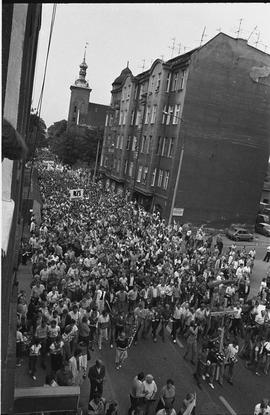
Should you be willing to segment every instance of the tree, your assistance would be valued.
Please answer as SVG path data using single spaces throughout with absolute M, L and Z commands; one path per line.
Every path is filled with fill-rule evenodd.
M 57 155 L 64 164 L 73 165 L 78 162 L 85 162 L 89 165 L 95 162 L 98 141 L 103 135 L 101 130 L 87 128 L 80 126 L 75 126 L 66 131 L 65 125 L 67 121 L 63 120 L 53 124 L 48 129 L 50 148 L 53 153 Z
M 47 130 L 47 128 L 45 123 L 43 119 L 41 118 L 36 114 L 32 113 L 30 115 L 29 130 L 29 134 L 26 140 L 26 142 L 28 149 L 28 154 L 27 156 L 28 160 L 32 158 L 35 154 L 36 147 L 37 148 L 48 147 Z

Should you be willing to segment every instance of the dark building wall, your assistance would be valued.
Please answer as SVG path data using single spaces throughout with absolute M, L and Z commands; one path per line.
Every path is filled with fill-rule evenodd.
M 185 139 L 185 149 L 178 191 L 175 206 L 185 208 L 183 220 L 196 223 L 207 222 L 220 224 L 233 222 L 254 224 L 269 155 L 270 105 L 269 76 L 261 78 L 256 83 L 252 78 L 255 67 L 270 66 L 270 57 L 262 52 L 246 45 L 245 41 L 232 39 L 224 35 L 215 38 L 192 56 L 183 111 L 184 122 L 180 131 L 180 139 Z
M 40 27 L 41 13 L 42 8 L 41 4 L 3 4 L 3 32 L 4 34 L 2 47 L 4 58 L 2 64 L 2 71 L 4 75 L 3 92 L 3 115 L 21 135 L 25 139 L 29 122 L 31 101 L 36 55 L 37 40 Z M 1 413 L 6 414 L 13 413 L 16 340 L 16 329 L 17 289 L 16 271 L 18 266 L 18 257 L 22 228 L 22 185 L 24 161 L 19 159 L 15 161 L 4 159 L 2 163 L 2 176 L 9 179 L 2 183 L 2 199 L 11 204 L 14 202 L 14 207 L 11 225 L 9 231 L 9 235 L 4 235 L 7 242 L 7 250 L 2 251 L 1 272 L 2 270 L 1 291 L 1 331 Z
M 82 119 L 86 119 L 88 110 L 89 98 L 91 90 L 88 88 L 78 87 L 73 85 L 69 88 L 71 89 L 71 94 L 69 110 L 68 119 L 68 127 L 72 124 L 76 124 L 77 122 L 78 115 L 78 111 L 80 111 L 79 118 Z
M 99 128 L 104 128 L 105 124 L 106 117 L 107 111 L 111 108 L 108 106 L 104 105 L 90 102 L 88 105 L 88 112 L 84 122 L 88 125 L 90 125 Z

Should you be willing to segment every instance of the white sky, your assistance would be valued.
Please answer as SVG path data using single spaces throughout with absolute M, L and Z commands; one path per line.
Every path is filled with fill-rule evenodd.
M 270 3 L 136 3 L 118 3 L 64 4 L 57 4 L 56 16 L 49 58 L 41 115 L 48 127 L 54 122 L 67 118 L 70 95 L 70 86 L 78 76 L 80 64 L 83 58 L 85 43 L 89 43 L 86 56 L 88 67 L 87 75 L 92 91 L 90 97 L 91 102 L 109 105 L 110 99 L 111 84 L 128 62 L 134 76 L 142 71 L 143 62 L 145 58 L 145 71 L 156 58 L 170 59 L 173 51 L 168 47 L 173 45 L 173 38 L 176 39 L 173 57 L 179 55 L 179 43 L 181 43 L 181 53 L 189 50 L 199 46 L 204 28 L 206 25 L 206 35 L 203 41 L 205 43 L 221 31 L 235 38 L 242 17 L 240 37 L 247 39 L 251 35 L 249 44 L 254 46 L 260 32 L 258 48 L 266 52 L 270 54 Z M 45 63 L 53 4 L 43 4 L 41 29 L 39 39 L 32 107 L 36 107 L 40 93 Z

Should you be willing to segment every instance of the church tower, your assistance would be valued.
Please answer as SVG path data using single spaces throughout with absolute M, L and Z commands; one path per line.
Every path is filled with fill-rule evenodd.
M 85 124 L 87 119 L 88 109 L 90 94 L 91 90 L 88 83 L 85 78 L 86 77 L 86 73 L 88 66 L 85 61 L 86 51 L 86 46 L 85 49 L 83 61 L 80 65 L 79 77 L 74 84 L 70 86 L 71 94 L 69 110 L 68 119 L 68 128 L 73 125 Z

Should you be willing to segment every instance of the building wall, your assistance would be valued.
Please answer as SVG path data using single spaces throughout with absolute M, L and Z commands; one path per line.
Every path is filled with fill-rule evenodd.
M 109 106 L 104 105 L 90 102 L 89 104 L 88 102 L 88 111 L 86 115 L 84 115 L 80 116 L 80 124 L 86 124 L 92 126 L 96 128 L 104 128 L 105 125 L 106 113 L 109 108 Z
M 74 86 L 73 85 L 69 88 L 71 89 L 71 94 L 69 110 L 68 117 L 68 127 L 72 124 L 77 124 L 79 123 L 79 119 L 87 118 L 88 114 L 88 109 L 90 93 L 90 88 L 86 88 Z
M 246 45 L 245 41 L 233 39 L 226 36 L 218 36 L 192 55 L 183 112 L 184 121 L 179 137 L 185 140 L 185 149 L 178 192 L 175 207 L 185 208 L 183 221 L 215 223 L 245 223 L 254 224 L 269 155 L 270 107 L 269 76 L 261 78 L 256 82 L 251 78 L 255 67 L 270 66 L 270 56 Z
M 22 206 L 21 202 L 23 170 L 24 164 L 23 160 L 13 160 L 5 158 L 2 161 L 2 207 L 2 221 L 5 225 L 5 232 L 2 236 L 2 302 L 1 327 L 2 331 L 1 342 L 1 356 L 2 360 L 1 371 L 1 413 L 6 414 L 13 413 L 14 380 L 15 368 L 16 328 L 17 288 L 16 272 L 18 265 L 18 253 L 22 229 Z M 41 16 L 41 5 L 31 4 L 5 4 L 3 6 L 3 41 L 2 46 L 4 58 L 2 64 L 4 79 L 2 93 L 3 111 L 2 116 L 9 121 L 14 128 L 20 133 L 22 137 L 26 138 L 29 122 L 36 52 L 36 48 Z

